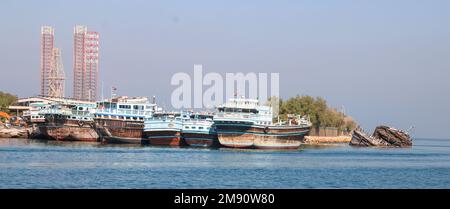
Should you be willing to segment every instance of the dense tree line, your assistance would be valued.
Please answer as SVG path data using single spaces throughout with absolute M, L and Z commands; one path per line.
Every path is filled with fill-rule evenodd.
M 8 113 L 9 113 L 9 111 L 8 107 L 17 101 L 17 97 L 14 95 L 0 91 L 0 111 L 2 111 Z
M 337 128 L 342 131 L 343 130 L 352 130 L 356 127 L 356 123 L 352 118 L 337 110 L 328 106 L 326 101 L 320 97 L 315 98 L 310 96 L 296 96 L 285 100 L 279 99 L 279 111 L 280 119 L 286 120 L 288 114 L 297 114 L 309 116 L 314 128 L 315 127 L 332 127 Z

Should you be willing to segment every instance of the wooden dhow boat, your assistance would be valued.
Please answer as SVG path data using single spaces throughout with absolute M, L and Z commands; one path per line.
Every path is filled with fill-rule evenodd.
M 218 106 L 216 115 L 214 117 L 214 124 L 216 128 L 219 142 L 222 146 L 234 148 L 276 149 L 298 149 L 303 141 L 305 135 L 308 134 L 311 127 L 311 122 L 304 117 L 289 115 L 287 122 L 283 122 L 273 123 L 273 116 L 272 107 L 259 105 L 259 101 L 254 99 L 238 98 L 233 98 L 226 103 Z

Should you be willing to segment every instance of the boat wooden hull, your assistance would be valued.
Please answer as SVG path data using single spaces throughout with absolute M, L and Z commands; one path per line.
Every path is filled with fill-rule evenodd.
M 209 147 L 216 146 L 217 144 L 217 136 L 216 134 L 198 133 L 186 133 L 182 132 L 182 137 L 187 145 L 194 147 Z
M 79 121 L 71 120 L 63 120 L 65 121 L 60 121 L 44 123 L 39 126 L 39 131 L 45 138 L 53 140 L 64 141 L 78 141 L 95 142 L 99 141 L 99 136 L 96 131 L 92 126 L 92 122 L 79 123 Z
M 361 130 L 354 130 L 352 133 L 352 137 L 349 145 L 354 146 L 368 147 L 369 146 L 392 147 L 408 147 L 412 146 L 412 141 L 408 133 L 391 127 L 385 126 L 377 126 L 372 135 L 368 135 Z
M 251 125 L 247 126 L 228 124 L 225 125 L 217 124 L 218 139 L 221 145 L 225 147 L 238 148 L 270 149 L 298 149 L 304 139 L 304 136 L 309 133 L 309 127 L 293 126 L 259 126 Z
M 179 146 L 183 145 L 180 131 L 144 131 L 144 138 L 148 141 L 150 145 L 165 146 Z
M 142 121 L 128 121 L 116 119 L 106 119 L 100 118 L 102 119 L 95 119 L 96 123 L 96 128 L 102 137 L 107 143 L 130 144 L 146 144 L 147 140 L 143 139 L 143 129 L 144 125 Z
M 243 133 L 245 134 L 227 133 L 220 133 L 219 131 L 218 136 L 218 140 L 221 146 L 232 148 L 253 148 L 254 136 L 254 135 L 250 133 L 249 134 Z
M 255 135 L 254 138 L 253 147 L 257 149 L 297 149 L 300 147 L 302 139 L 291 138 L 285 137 L 280 137 Z

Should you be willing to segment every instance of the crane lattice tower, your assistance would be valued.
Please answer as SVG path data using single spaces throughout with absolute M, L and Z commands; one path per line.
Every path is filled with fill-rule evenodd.
M 64 91 L 65 93 L 65 73 L 63 67 L 62 59 L 61 54 L 61 50 L 58 48 L 53 48 L 52 55 L 52 63 L 49 74 L 48 81 L 49 89 L 48 96 L 53 97 L 63 97 L 65 96 Z

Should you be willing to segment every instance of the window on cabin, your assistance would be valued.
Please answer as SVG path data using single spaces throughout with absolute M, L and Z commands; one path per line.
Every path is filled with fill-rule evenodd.
M 119 108 L 122 109 L 131 109 L 131 105 L 119 105 Z

